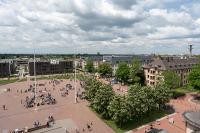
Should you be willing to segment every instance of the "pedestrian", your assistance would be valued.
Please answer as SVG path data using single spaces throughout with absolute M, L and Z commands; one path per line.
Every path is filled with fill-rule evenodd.
M 89 131 L 91 127 L 88 123 L 87 126 L 87 127 Z
M 47 128 L 51 127 L 50 126 L 49 122 L 48 120 L 46 124 Z
M 150 127 L 151 130 L 154 129 L 153 126 L 153 124 L 151 124 Z
M 69 133 L 67 130 L 67 128 L 65 128 L 65 133 Z
M 5 109 L 6 111 L 6 106 L 5 105 L 2 106 L 4 111 Z
M 78 133 L 79 133 L 78 129 L 76 129 L 75 132 Z

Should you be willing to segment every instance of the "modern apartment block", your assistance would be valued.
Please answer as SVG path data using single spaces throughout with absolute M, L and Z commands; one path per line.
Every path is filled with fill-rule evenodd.
M 64 61 L 53 60 L 49 61 L 36 61 L 35 66 L 36 70 L 36 74 L 39 75 L 57 74 L 61 74 L 65 72 L 73 72 L 73 61 Z M 34 74 L 34 62 L 29 62 L 29 72 L 30 76 L 33 76 Z
M 0 77 L 6 77 L 11 75 L 14 71 L 14 65 L 13 60 L 0 60 Z
M 187 78 L 189 73 L 190 73 L 192 68 L 198 63 L 198 59 L 196 58 L 190 58 L 186 57 L 182 58 L 175 57 L 158 57 L 154 59 L 154 61 L 148 64 L 143 66 L 145 78 L 146 85 L 153 86 L 157 84 L 161 81 L 165 79 L 164 78 L 162 74 L 163 72 L 168 70 L 173 71 L 180 76 L 181 81 L 180 86 L 186 85 L 188 82 Z

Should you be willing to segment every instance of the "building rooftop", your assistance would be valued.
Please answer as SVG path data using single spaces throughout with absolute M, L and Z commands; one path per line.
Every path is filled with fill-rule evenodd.
M 6 63 L 14 61 L 11 59 L 0 59 L 0 63 Z
M 159 58 L 156 58 L 153 60 L 154 61 L 142 67 L 147 68 L 156 68 L 160 70 L 173 70 L 182 69 L 191 68 L 199 62 L 197 58 L 175 58 L 171 57 L 161 58 L 157 57 Z
M 200 112 L 187 112 L 183 113 L 183 116 L 186 122 L 187 122 L 193 126 L 200 129 Z

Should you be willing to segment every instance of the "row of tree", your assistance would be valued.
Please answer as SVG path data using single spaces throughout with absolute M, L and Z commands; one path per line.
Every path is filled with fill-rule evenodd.
M 118 64 L 118 67 L 116 71 L 115 76 L 118 80 L 124 83 L 126 83 L 130 82 L 134 84 L 135 83 L 142 83 L 143 76 L 143 72 L 141 68 L 141 64 L 140 64 L 139 60 L 135 59 L 134 58 L 132 62 L 129 66 L 127 63 L 123 62 Z M 94 69 L 93 62 L 90 60 L 88 60 L 85 67 L 86 71 L 91 73 L 93 72 L 97 72 L 99 73 L 101 77 L 111 77 L 113 74 L 113 70 L 111 66 L 112 65 L 108 63 L 104 63 L 100 64 L 97 70 Z
M 130 86 L 129 90 L 127 95 L 119 95 L 115 94 L 110 85 L 103 84 L 100 82 L 92 78 L 84 78 L 85 95 L 87 100 L 89 101 L 92 108 L 104 118 L 108 119 L 112 119 L 118 126 L 122 126 L 126 123 L 133 120 L 137 120 L 141 118 L 142 116 L 150 114 L 152 111 L 156 110 L 160 110 L 166 102 L 168 102 L 171 96 L 170 89 L 167 87 L 163 85 L 159 85 L 153 88 L 148 87 L 137 84 Z

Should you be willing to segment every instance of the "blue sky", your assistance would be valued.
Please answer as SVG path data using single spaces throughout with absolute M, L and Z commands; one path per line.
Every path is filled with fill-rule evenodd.
M 146 54 L 150 53 L 163 54 L 184 54 L 188 53 L 188 42 L 194 45 L 194 54 L 200 54 L 200 0 L 33 0 L 0 0 L 0 53 L 32 53 L 35 45 L 37 53 L 91 53 L 103 53 L 136 54 Z

